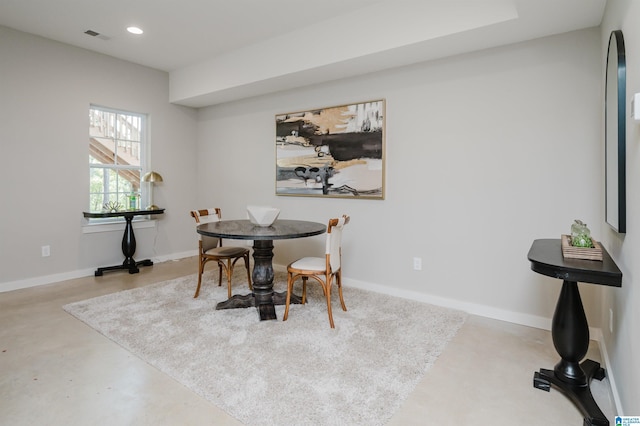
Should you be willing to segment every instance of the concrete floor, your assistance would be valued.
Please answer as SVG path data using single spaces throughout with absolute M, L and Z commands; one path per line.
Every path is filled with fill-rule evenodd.
M 197 272 L 197 258 L 161 263 L 142 269 L 139 274 L 130 275 L 125 272 L 106 273 L 101 277 L 88 277 L 32 288 L 0 293 L 0 425 L 240 425 L 235 419 L 62 310 L 62 305 L 101 295 L 163 281 Z M 559 425 L 583 425 L 582 415 L 566 397 L 554 389 L 548 393 L 532 387 L 533 372 L 542 367 L 551 369 L 559 359 L 552 344 L 550 332 L 470 315 L 468 320 L 392 419 L 389 425 Z M 612 424 L 615 411 L 608 380 L 594 381 L 591 388 L 600 407 Z M 600 354 L 596 342 L 592 341 L 587 357 L 600 362 Z

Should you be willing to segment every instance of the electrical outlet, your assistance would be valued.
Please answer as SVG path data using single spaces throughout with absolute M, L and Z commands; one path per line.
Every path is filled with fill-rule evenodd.
M 46 257 L 50 256 L 50 247 L 49 245 L 45 245 L 41 247 L 41 253 L 42 257 Z
M 414 257 L 413 260 L 413 269 L 416 270 L 422 270 L 422 259 L 419 257 Z

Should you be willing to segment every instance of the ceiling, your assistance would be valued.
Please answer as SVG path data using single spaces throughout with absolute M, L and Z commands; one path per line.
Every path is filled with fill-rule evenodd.
M 600 25 L 607 0 L 225 0 L 0 0 L 0 25 L 136 63 L 170 73 L 171 102 L 198 107 L 398 66 Z M 144 34 L 137 36 L 127 33 L 126 28 L 133 25 L 143 28 Z M 84 34 L 88 29 L 100 34 L 94 37 Z

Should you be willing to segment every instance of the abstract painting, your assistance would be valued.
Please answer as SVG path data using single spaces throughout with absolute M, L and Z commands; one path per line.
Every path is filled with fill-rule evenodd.
M 276 115 L 276 194 L 281 195 L 384 199 L 385 100 L 372 101 Z

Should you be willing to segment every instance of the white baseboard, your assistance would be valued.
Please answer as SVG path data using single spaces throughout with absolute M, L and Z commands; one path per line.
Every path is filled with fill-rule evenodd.
M 90 276 L 94 275 L 95 271 L 97 267 L 55 274 L 36 277 L 26 279 L 0 283 L 0 293 L 10 291 L 33 287 L 50 284 L 62 281 Z M 156 263 L 160 263 L 171 260 L 176 260 L 197 255 L 197 250 L 193 250 L 180 253 L 175 253 L 170 255 L 153 257 L 152 260 Z
M 349 286 L 393 296 L 458 310 L 471 314 L 517 324 L 550 331 L 552 320 L 549 318 L 500 309 L 484 305 L 465 302 L 459 300 L 440 297 L 418 292 L 408 290 L 404 290 L 377 284 L 372 284 L 357 280 L 343 278 L 345 286 Z M 593 340 L 597 340 L 592 336 L 602 336 L 601 329 L 594 327 L 588 327 Z
M 598 329 L 597 334 L 591 334 L 592 338 L 598 342 L 599 347 L 606 374 L 609 381 L 614 402 L 615 406 L 615 410 L 616 415 L 623 416 L 622 405 L 620 395 L 617 389 L 615 377 L 615 371 L 611 367 L 610 360 L 602 331 L 601 329 Z
M 30 278 L 26 279 L 0 283 L 0 293 L 15 290 L 45 285 L 67 280 L 89 276 L 94 274 L 95 268 L 79 270 L 62 273 Z
M 179 253 L 174 253 L 170 255 L 158 256 L 154 257 L 153 260 L 154 262 L 161 263 L 166 261 L 179 260 L 185 258 L 196 256 L 198 255 L 198 249 L 187 251 Z
M 518 324 L 546 330 L 551 330 L 551 319 L 538 316 L 495 308 L 489 306 L 460 301 L 460 300 L 445 298 L 408 290 L 399 289 L 377 284 L 372 284 L 357 280 L 343 278 L 345 287 L 346 286 L 368 290 L 388 295 L 412 300 L 462 311 L 475 315 Z

